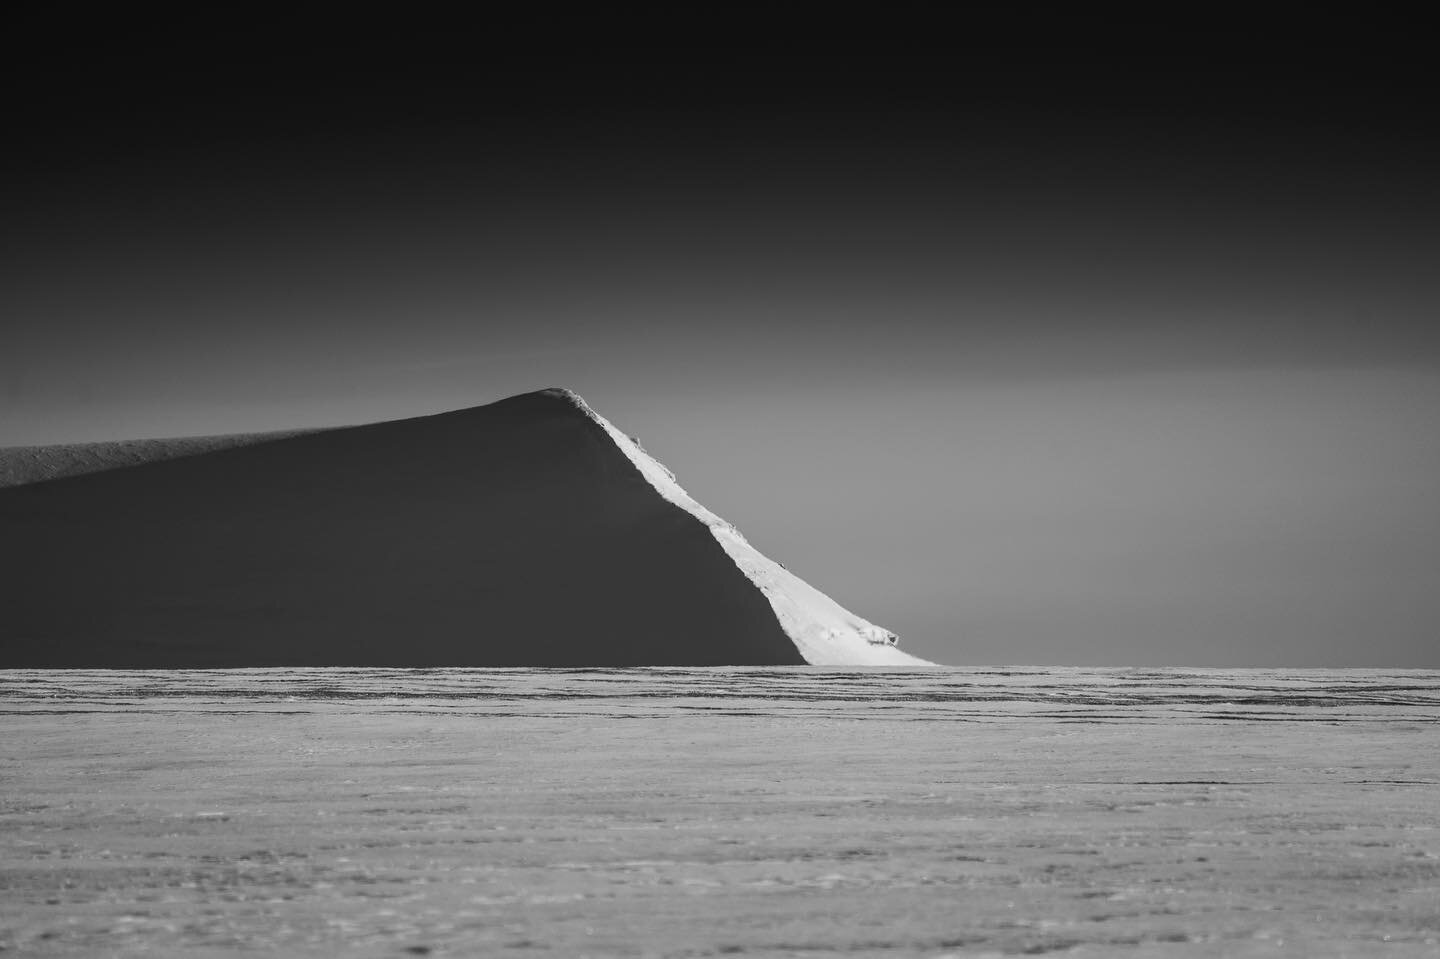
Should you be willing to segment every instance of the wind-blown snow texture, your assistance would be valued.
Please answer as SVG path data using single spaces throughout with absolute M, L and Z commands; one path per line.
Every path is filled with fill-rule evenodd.
M 178 441 L 114 444 L 99 456 L 27 450 L 18 484 L 0 491 L 0 583 L 0 667 L 69 666 L 148 668 L 271 666 L 571 666 L 875 664 L 914 665 L 920 662 L 884 644 L 889 634 L 854 616 L 755 551 L 736 531 L 688 497 L 666 470 L 568 390 L 546 390 L 455 413 L 232 443 Z
M 0 878 L 0 956 L 434 956 L 740 959 L 956 957 L 1434 959 L 1440 954 L 1440 751 L 1435 748 L 1440 672 L 1432 670 L 914 669 L 766 667 L 760 669 L 0 671 Z

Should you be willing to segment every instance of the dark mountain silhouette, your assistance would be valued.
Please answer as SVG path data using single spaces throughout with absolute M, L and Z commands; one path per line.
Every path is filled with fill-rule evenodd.
M 927 665 L 895 648 L 895 635 L 857 616 L 755 549 L 735 528 L 692 499 L 661 464 L 569 390 L 549 389 L 454 413 L 340 429 L 0 450 L 0 584 L 0 667 L 490 666 Z
M 189 667 L 320 665 L 459 666 L 582 666 L 796 664 L 805 662 L 765 600 L 696 518 L 662 498 L 594 420 L 561 391 L 543 391 L 449 414 L 296 435 L 165 460 L 163 444 L 155 445 L 156 461 L 0 490 L 1 583 L 0 666 Z

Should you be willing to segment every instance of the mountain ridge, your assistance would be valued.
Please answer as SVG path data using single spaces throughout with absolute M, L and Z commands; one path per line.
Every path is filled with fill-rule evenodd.
M 0 526 L 12 543 L 0 565 L 11 594 L 0 617 L 1 665 L 179 666 L 294 665 L 647 665 L 922 664 L 888 645 L 889 634 L 846 611 L 754 550 L 738 531 L 689 497 L 666 469 L 571 390 L 556 387 L 452 412 L 352 427 L 241 436 L 243 442 L 202 447 L 151 443 L 151 459 L 0 488 Z

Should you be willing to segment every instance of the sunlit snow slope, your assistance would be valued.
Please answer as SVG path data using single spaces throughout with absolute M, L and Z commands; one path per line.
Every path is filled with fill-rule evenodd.
M 931 665 L 895 647 L 897 636 L 849 611 L 775 561 L 756 550 L 735 527 L 697 502 L 679 485 L 673 473 L 644 450 L 640 444 L 593 410 L 579 395 L 567 390 L 554 390 L 570 400 L 605 429 L 617 445 L 664 498 L 702 521 L 744 574 L 767 597 L 781 625 L 808 663 L 815 665 Z

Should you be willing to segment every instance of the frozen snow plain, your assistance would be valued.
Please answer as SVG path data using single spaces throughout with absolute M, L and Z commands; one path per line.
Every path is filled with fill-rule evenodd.
M 0 671 L 0 947 L 9 954 L 66 955 L 931 956 L 1433 956 L 1440 955 L 1440 672 L 1379 670 L 931 669 L 497 670 L 304 669 L 159 672 L 30 670 Z

